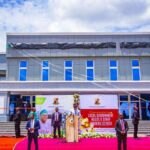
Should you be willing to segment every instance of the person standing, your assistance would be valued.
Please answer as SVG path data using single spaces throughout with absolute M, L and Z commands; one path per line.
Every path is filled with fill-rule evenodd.
M 73 108 L 70 112 L 70 114 L 79 116 L 80 117 L 81 116 L 79 108 L 79 104 L 75 103 L 73 104 Z
M 60 128 L 61 127 L 62 115 L 59 111 L 58 106 L 57 108 L 56 106 L 55 111 L 52 115 L 52 123 L 51 121 L 53 128 L 54 139 L 55 137 L 56 139 L 56 128 L 58 131 L 59 139 L 61 137 L 61 133 Z
M 133 137 L 136 138 L 138 138 L 137 133 L 138 133 L 138 129 L 139 119 L 138 107 L 135 105 L 133 109 L 134 109 L 132 116 L 132 122 L 134 126 L 134 133 Z
M 124 115 L 120 113 L 119 116 L 119 118 L 116 122 L 115 128 L 116 132 L 117 139 L 118 143 L 118 150 L 121 150 L 122 148 L 121 147 L 123 142 L 123 149 L 123 150 L 127 150 L 127 132 L 129 128 L 128 129 L 128 125 L 127 121 L 124 120 L 123 116 Z
M 15 134 L 16 138 L 19 138 L 20 136 L 20 129 L 21 119 L 21 115 L 19 107 L 16 108 L 16 113 L 14 117 L 15 127 Z
M 27 123 L 26 125 L 26 129 L 28 132 L 28 150 L 31 150 L 31 147 L 32 139 L 34 139 L 35 147 L 36 150 L 38 150 L 38 137 L 39 133 L 38 130 L 40 129 L 40 125 L 39 121 L 35 119 L 33 111 L 31 114 L 30 112 L 30 119 Z
M 24 107 L 26 116 L 27 119 L 28 117 L 28 116 L 31 110 L 31 106 L 30 102 L 26 102 L 28 103 L 25 103 Z
M 69 115 L 74 115 L 79 117 L 78 120 L 78 133 L 81 134 L 80 125 L 81 124 L 80 121 L 81 115 L 80 110 L 79 103 L 74 103 L 73 105 L 73 109 L 70 110 Z
M 27 118 L 30 119 L 30 114 L 34 113 L 34 118 L 35 120 L 39 120 L 39 118 L 35 108 L 34 107 L 32 108 L 31 109 L 30 113 L 29 113 Z

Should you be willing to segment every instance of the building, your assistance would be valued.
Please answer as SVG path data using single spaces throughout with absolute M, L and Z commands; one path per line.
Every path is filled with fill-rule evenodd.
M 140 118 L 147 121 L 150 117 L 150 41 L 150 33 L 37 33 L 33 34 L 23 33 L 7 33 L 7 46 L 6 55 L 0 55 L 0 66 L 7 64 L 6 68 L 0 67 L 0 80 L 3 73 L 4 74 L 3 79 L 5 79 L 5 73 L 6 71 L 6 80 L 0 82 L 0 96 L 1 100 L 0 107 L 0 120 L 5 121 L 9 120 L 14 107 L 16 107 L 20 101 L 24 104 L 29 103 L 33 106 L 35 106 L 35 96 L 42 94 L 60 94 L 64 95 L 77 93 L 82 94 L 118 94 L 118 103 L 120 111 L 124 112 L 126 119 L 131 119 L 131 115 L 133 110 L 133 105 L 136 103 L 139 108 Z
M 6 80 L 6 57 L 5 53 L 2 53 L 1 51 L 0 56 L 0 81 L 5 80 Z

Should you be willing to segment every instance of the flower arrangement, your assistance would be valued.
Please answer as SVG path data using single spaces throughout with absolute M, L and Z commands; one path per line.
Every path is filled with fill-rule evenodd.
M 86 133 L 81 133 L 83 134 L 79 135 L 79 138 L 114 138 L 115 136 L 115 134 L 111 134 L 109 133 L 105 134 L 95 133 L 96 132 L 91 133 L 85 132 Z M 53 138 L 53 135 L 51 134 L 43 134 L 39 135 L 39 138 Z M 63 135 L 63 138 L 65 138 L 65 135 Z
M 101 134 L 96 132 L 93 124 L 91 123 L 90 122 L 88 118 L 80 118 L 80 127 L 81 133 L 80 137 L 83 138 L 111 138 L 115 137 L 115 134 L 105 133 L 107 134 Z
M 41 134 L 37 137 L 42 138 L 53 138 L 53 135 L 51 134 Z
M 90 132 L 92 133 L 88 132 L 90 133 L 86 132 L 84 133 L 83 133 L 78 137 L 83 138 L 114 138 L 115 136 L 115 134 L 109 134 L 111 133 L 103 134 L 98 133 L 92 132 L 94 133 Z

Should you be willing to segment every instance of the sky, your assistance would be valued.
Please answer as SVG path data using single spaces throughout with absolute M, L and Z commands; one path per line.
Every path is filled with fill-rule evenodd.
M 150 0 L 0 0 L 0 51 L 5 52 L 6 46 L 6 33 L 9 32 L 30 32 L 28 33 L 35 32 L 146 32 L 150 31 Z

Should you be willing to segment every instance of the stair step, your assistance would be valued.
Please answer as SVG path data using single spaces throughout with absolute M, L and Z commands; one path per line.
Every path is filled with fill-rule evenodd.
M 14 122 L 13 121 L 11 122 L 0 122 L 0 136 L 15 136 Z M 138 134 L 150 135 L 150 121 L 140 121 L 139 124 L 139 129 Z M 21 130 L 21 135 L 25 135 L 26 137 L 27 133 L 27 132 L 25 128 L 26 126 L 27 121 L 26 123 L 26 121 L 22 121 L 20 126 Z M 128 135 L 129 134 L 133 134 L 134 130 L 134 127 L 131 120 L 127 120 L 129 127 Z

